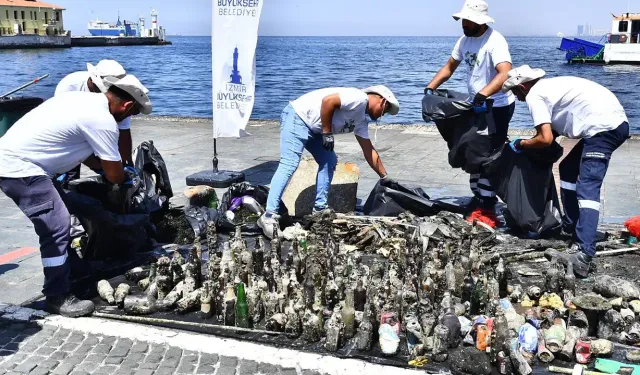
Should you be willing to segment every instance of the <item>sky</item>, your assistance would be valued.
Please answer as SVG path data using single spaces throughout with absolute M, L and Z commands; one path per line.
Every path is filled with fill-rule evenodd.
M 460 9 L 464 1 L 459 0 L 264 0 L 259 35 L 270 36 L 416 36 L 448 36 L 461 35 L 460 25 L 450 17 Z M 611 13 L 619 14 L 627 11 L 629 4 L 636 7 L 630 11 L 640 12 L 640 0 L 488 0 L 490 14 L 496 21 L 494 27 L 507 36 L 551 35 L 561 32 L 567 35 L 574 35 L 578 25 L 587 23 L 597 28 L 610 30 L 611 26 Z M 98 17 L 102 20 L 116 22 L 119 12 L 122 19 L 135 21 L 141 13 L 146 16 L 148 26 L 150 22 L 150 9 L 155 8 L 159 14 L 159 24 L 165 27 L 169 34 L 192 35 L 210 35 L 212 0 L 44 0 L 66 8 L 64 15 L 65 27 L 75 35 L 86 35 L 87 22 Z

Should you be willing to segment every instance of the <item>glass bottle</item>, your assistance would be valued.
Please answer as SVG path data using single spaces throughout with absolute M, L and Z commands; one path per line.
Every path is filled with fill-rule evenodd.
M 344 324 L 344 338 L 348 339 L 352 338 L 355 334 L 355 319 L 354 296 L 354 290 L 350 287 L 346 292 L 345 304 L 341 312 L 342 320 Z
M 501 256 L 499 259 L 498 265 L 496 269 L 496 273 L 498 281 L 499 289 L 499 294 L 500 298 L 506 298 L 508 295 L 508 275 L 505 267 L 503 258 Z
M 474 289 L 474 282 L 473 277 L 471 272 L 470 270 L 464 280 L 464 284 L 462 290 L 462 294 L 461 299 L 463 303 L 468 302 L 470 303 L 472 298 L 472 294 Z
M 474 316 L 480 314 L 485 305 L 486 301 L 486 296 L 487 296 L 485 288 L 485 284 L 483 278 L 479 278 L 474 287 L 472 294 L 470 310 L 470 314 Z
M 250 328 L 249 314 L 244 285 L 245 284 L 241 282 L 236 285 L 237 294 L 237 298 L 235 304 L 235 326 L 243 328 Z

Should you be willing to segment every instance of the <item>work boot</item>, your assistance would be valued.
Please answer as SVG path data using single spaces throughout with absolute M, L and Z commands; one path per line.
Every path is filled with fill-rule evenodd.
M 574 273 L 578 278 L 587 278 L 591 265 L 592 257 L 589 256 L 583 253 L 577 245 L 575 245 L 565 252 L 560 252 L 553 249 L 547 249 L 544 254 L 547 259 L 557 258 L 565 267 L 572 262 Z
M 94 312 L 95 307 L 92 301 L 88 300 L 80 300 L 72 294 L 69 294 L 65 296 L 47 297 L 46 300 L 46 309 L 49 313 L 63 315 L 61 316 L 73 318 L 90 315 Z
M 281 237 L 281 232 L 279 222 L 280 216 L 274 213 L 266 212 L 258 219 L 257 224 L 263 231 L 264 235 L 271 240 L 275 238 Z

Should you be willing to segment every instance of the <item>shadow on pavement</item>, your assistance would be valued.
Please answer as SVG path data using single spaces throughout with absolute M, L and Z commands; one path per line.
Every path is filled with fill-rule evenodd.
M 32 336 L 43 330 L 36 322 L 26 322 L 7 319 L 0 316 L 0 367 L 4 367 L 2 363 L 10 356 L 16 353 L 20 350 L 21 343 L 28 340 Z
M 10 263 L 8 264 L 0 264 L 0 275 L 2 275 L 7 272 L 15 269 L 19 267 L 17 264 Z
M 267 161 L 242 171 L 245 175 L 246 181 L 256 185 L 269 185 L 271 182 L 271 180 L 278 167 L 279 161 Z

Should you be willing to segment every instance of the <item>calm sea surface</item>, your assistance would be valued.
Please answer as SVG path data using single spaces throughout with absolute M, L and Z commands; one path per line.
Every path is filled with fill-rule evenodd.
M 446 61 L 457 38 L 453 37 L 261 37 L 258 44 L 257 59 L 257 94 L 252 119 L 277 119 L 287 102 L 311 90 L 331 86 L 353 86 L 362 88 L 375 84 L 385 84 L 395 93 L 402 105 L 399 116 L 386 118 L 381 121 L 405 124 L 423 124 L 420 109 L 423 89 L 436 72 Z M 33 95 L 47 98 L 52 96 L 57 82 L 70 72 L 86 69 L 86 62 L 95 62 L 105 58 L 115 59 L 122 63 L 128 71 L 138 76 L 150 89 L 155 115 L 168 115 L 202 117 L 212 117 L 211 82 L 211 46 L 209 37 L 172 37 L 173 46 L 161 46 L 78 48 L 59 50 L 14 50 L 0 51 L 0 92 L 8 90 L 45 73 L 52 75 L 47 80 L 24 91 L 23 95 Z M 518 65 L 525 63 L 545 69 L 550 76 L 569 75 L 584 77 L 599 82 L 614 92 L 623 104 L 635 132 L 640 132 L 640 66 L 568 66 L 563 58 L 565 54 L 557 49 L 560 38 L 515 37 L 508 38 L 514 63 Z M 531 123 L 527 108 L 519 102 L 511 127 L 530 127 Z M 464 79 L 465 75 L 462 66 L 446 87 L 465 91 Z

